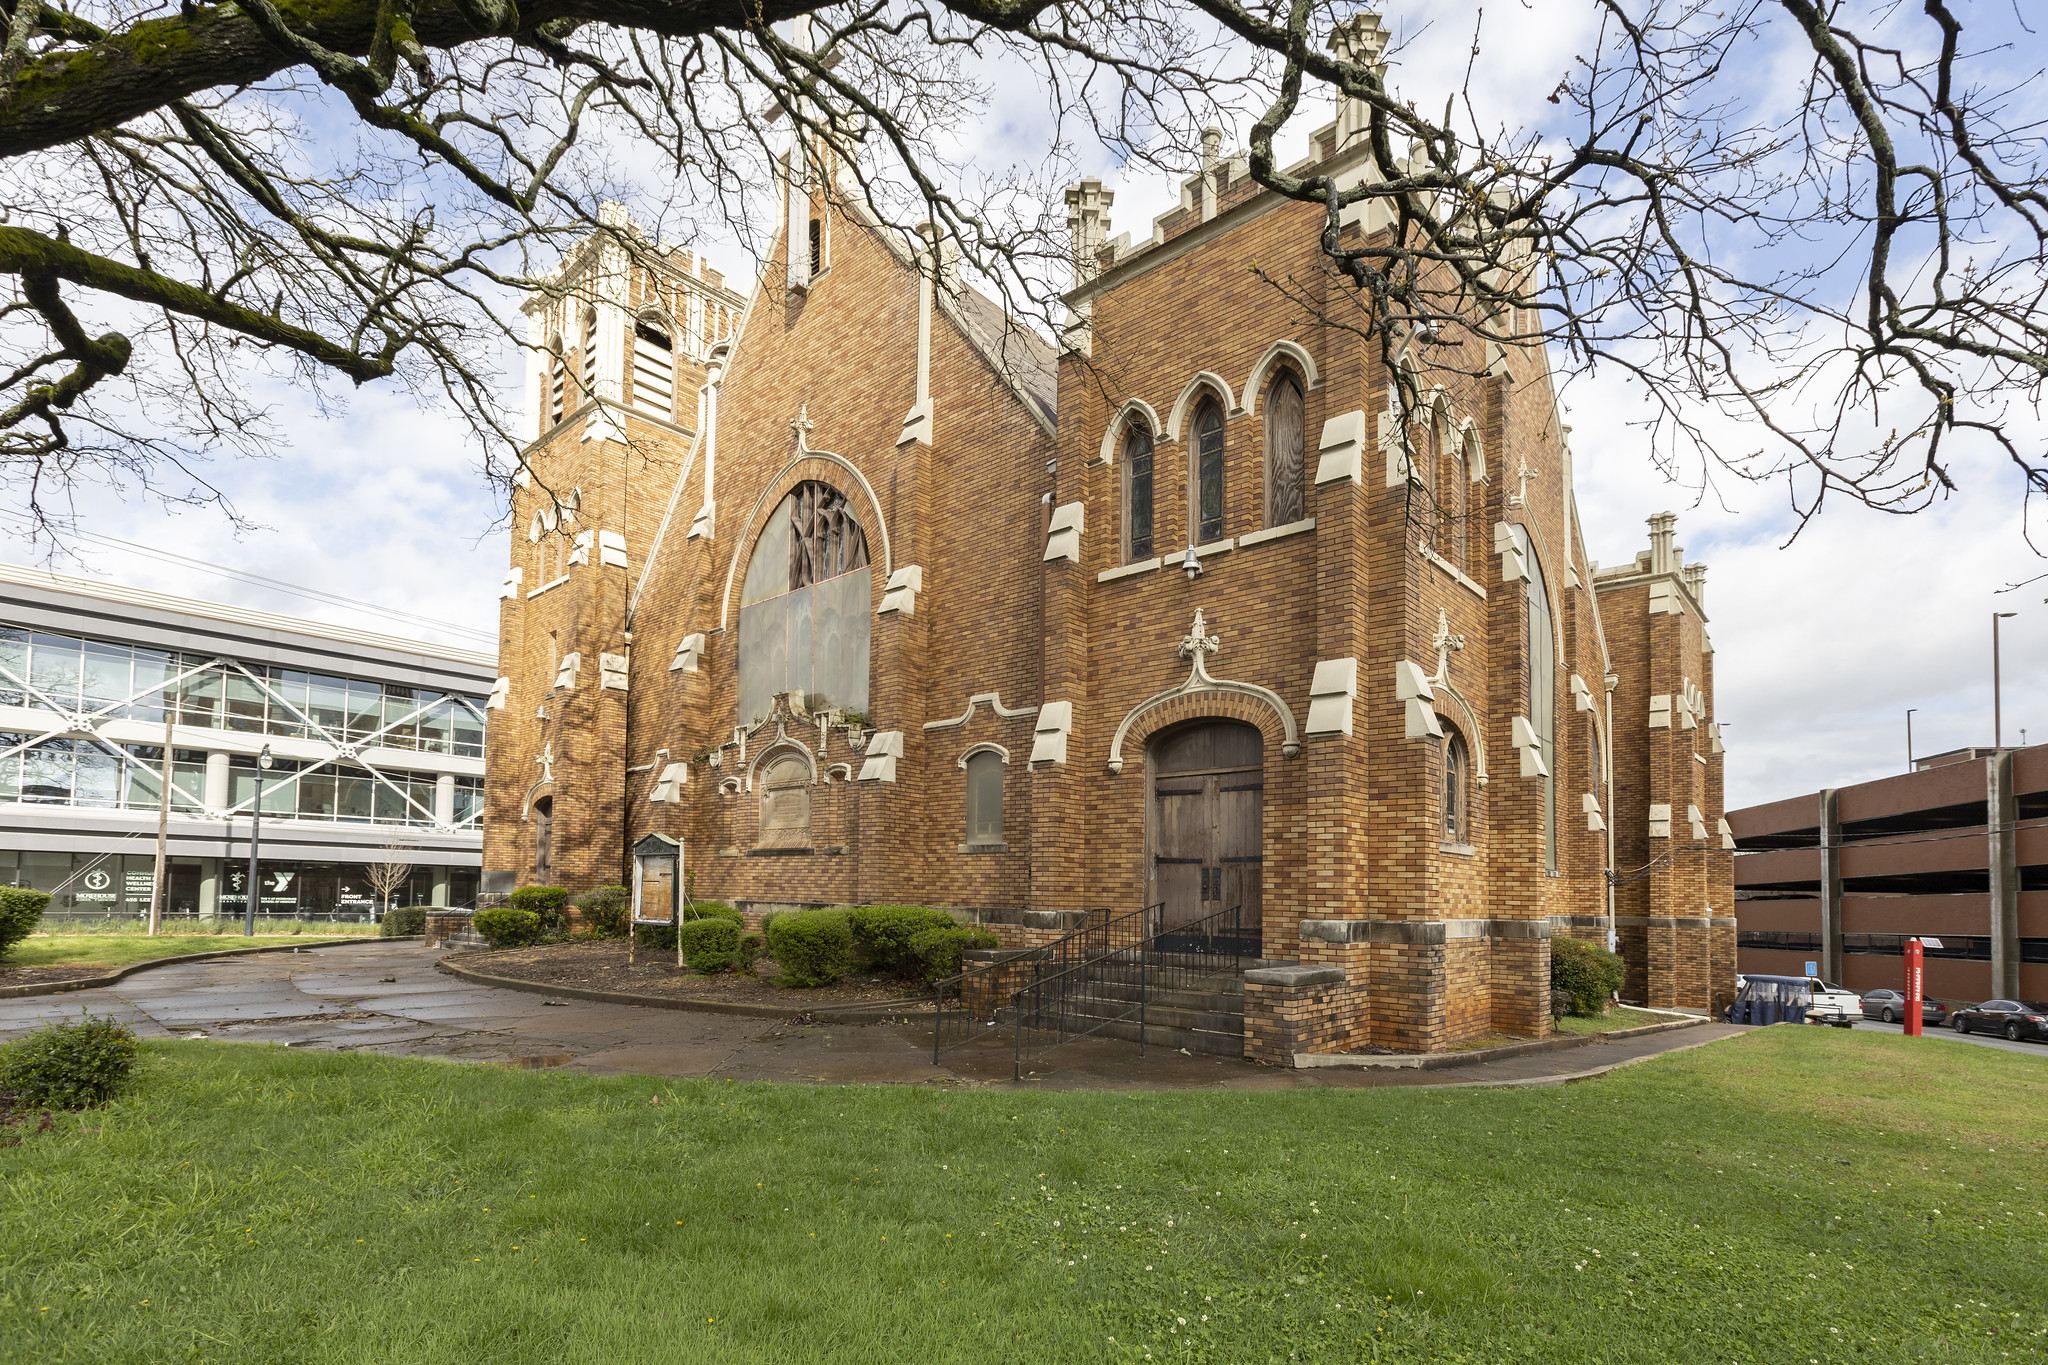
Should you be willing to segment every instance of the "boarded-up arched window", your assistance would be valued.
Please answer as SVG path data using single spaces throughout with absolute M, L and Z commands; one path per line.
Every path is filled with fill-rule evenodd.
M 759 846 L 780 848 L 809 847 L 811 835 L 810 769 L 805 759 L 793 753 L 784 753 L 773 758 L 761 769 L 757 780 L 760 791 L 760 831 Z
M 1269 385 L 1265 407 L 1266 491 L 1265 524 L 1270 527 L 1289 524 L 1304 518 L 1304 490 L 1305 426 L 1304 401 L 1300 381 L 1291 372 L 1283 370 Z

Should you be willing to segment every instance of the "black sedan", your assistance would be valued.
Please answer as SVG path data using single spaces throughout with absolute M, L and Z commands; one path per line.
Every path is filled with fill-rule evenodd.
M 1906 997 L 1903 991 L 1889 989 L 1879 989 L 1862 993 L 1863 1015 L 1866 1019 L 1874 1018 L 1886 1023 L 1902 1022 L 1906 1013 Z M 1922 1024 L 1943 1024 L 1949 1022 L 1950 1012 L 1946 1006 L 1937 1001 L 1922 998 Z
M 2010 1041 L 2025 1039 L 2048 1039 L 2048 1003 L 1995 999 L 1977 1005 L 1957 1009 L 1950 1015 L 1950 1025 L 1958 1033 L 1980 1032 L 2001 1034 Z

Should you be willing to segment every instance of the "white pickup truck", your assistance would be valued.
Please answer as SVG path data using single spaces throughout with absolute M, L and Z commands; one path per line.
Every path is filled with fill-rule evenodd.
M 1807 1012 L 1807 1021 L 1811 1023 L 1825 1023 L 1840 1028 L 1849 1028 L 1862 1017 L 1862 1003 L 1859 995 L 1838 984 L 1828 983 L 1817 977 L 1809 977 L 1812 1001 Z

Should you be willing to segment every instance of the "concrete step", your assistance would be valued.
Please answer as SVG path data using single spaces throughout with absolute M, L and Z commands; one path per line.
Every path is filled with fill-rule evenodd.
M 1144 993 L 1150 1004 L 1241 1015 L 1245 1006 L 1241 991 L 1233 992 L 1220 989 L 1189 989 L 1172 991 L 1149 990 Z M 1140 992 L 1135 982 L 1096 982 L 1088 982 L 1079 989 L 1083 995 L 1106 1001 L 1123 1001 L 1135 1008 Z
M 1238 1057 L 1243 1055 L 1242 1032 L 1225 1032 L 1164 1026 L 1152 1020 L 1149 1009 L 1143 1039 L 1147 1046 L 1156 1048 L 1185 1049 L 1190 1053 Z M 1101 1035 L 1133 1042 L 1139 1041 L 1139 1023 L 1134 1016 L 1128 1019 L 1106 1023 L 1099 1031 Z
M 1144 1012 L 1147 1024 L 1172 1029 L 1187 1029 L 1243 1037 L 1243 1013 L 1181 1008 L 1156 1000 L 1147 1003 Z M 1136 1002 L 1114 1001 L 1081 997 L 1068 1001 L 1069 1013 L 1083 1018 L 1130 1022 L 1135 1026 L 1137 1019 Z

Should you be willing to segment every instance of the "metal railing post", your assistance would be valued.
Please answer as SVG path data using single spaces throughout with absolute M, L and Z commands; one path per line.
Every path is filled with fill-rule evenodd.
M 1138 966 L 1140 1041 L 1141 1057 L 1146 1056 L 1147 1012 L 1147 991 L 1145 941 L 1142 935 L 1138 947 Z

